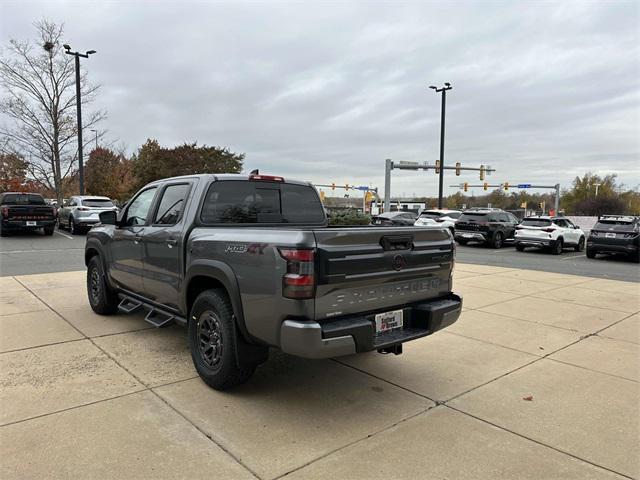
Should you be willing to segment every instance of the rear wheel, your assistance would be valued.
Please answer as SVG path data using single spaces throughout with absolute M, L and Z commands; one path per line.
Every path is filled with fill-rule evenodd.
M 493 237 L 491 244 L 492 248 L 497 249 L 498 249 L 502 248 L 503 244 L 503 236 L 502 232 L 496 232 Z
M 591 259 L 595 259 L 597 254 L 596 250 L 595 250 L 591 248 L 587 248 L 586 250 L 586 254 L 587 258 Z
M 516 243 L 515 247 L 517 251 L 522 252 L 525 250 L 525 246 L 521 243 Z
M 555 255 L 561 255 L 563 252 L 563 240 L 560 238 L 555 241 L 555 242 L 552 246 L 552 253 Z
M 7 229 L 3 227 L 2 222 L 0 222 L 0 237 L 6 237 L 8 234 Z
M 584 250 L 585 246 L 585 238 L 583 237 L 582 236 L 579 240 L 578 244 L 576 245 L 575 250 L 576 252 L 580 252 Z
M 464 246 L 465 245 L 469 242 L 465 239 L 459 239 L 461 238 L 457 239 L 456 238 L 457 243 Z
M 52 226 L 47 226 L 43 228 L 44 232 L 45 235 L 49 236 L 53 235 L 55 227 L 55 225 L 50 225 Z
M 188 333 L 190 350 L 195 367 L 200 376 L 206 384 L 217 390 L 225 390 L 245 382 L 252 376 L 257 365 L 253 364 L 239 366 L 237 343 L 239 335 L 233 317 L 233 309 L 226 293 L 220 289 L 212 289 L 203 292 L 197 297 L 191 310 Z
M 75 235 L 79 233 L 77 230 L 77 228 L 73 219 L 73 217 L 70 217 L 68 223 L 68 228 L 69 232 L 71 235 Z
M 88 265 L 87 274 L 87 290 L 89 302 L 92 310 L 101 315 L 108 315 L 117 312 L 119 301 L 117 296 L 114 292 L 110 290 L 106 282 L 105 276 L 100 257 L 96 255 L 91 258 Z

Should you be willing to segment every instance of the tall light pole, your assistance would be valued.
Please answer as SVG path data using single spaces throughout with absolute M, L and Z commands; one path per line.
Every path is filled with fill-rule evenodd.
M 439 210 L 443 208 L 443 194 L 444 168 L 444 149 L 445 127 L 445 119 L 446 97 L 446 91 L 452 89 L 452 88 L 449 82 L 445 82 L 443 87 L 430 86 L 430 88 L 436 91 L 436 93 L 442 93 L 441 116 L 440 145 L 440 155 L 439 162 L 440 160 L 439 183 L 438 206 Z
M 83 53 L 77 52 L 72 52 L 71 48 L 68 44 L 64 44 L 65 53 L 75 57 L 75 73 L 77 114 L 78 144 L 79 179 L 79 185 L 80 195 L 84 195 L 84 176 L 83 153 L 82 127 L 81 104 L 80 66 L 80 57 L 89 58 L 89 55 L 97 53 L 95 50 L 90 50 Z

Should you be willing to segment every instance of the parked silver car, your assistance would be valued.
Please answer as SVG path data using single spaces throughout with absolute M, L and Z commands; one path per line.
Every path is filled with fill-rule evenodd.
M 95 224 L 100 223 L 99 214 L 105 211 L 118 211 L 118 209 L 108 197 L 100 196 L 73 196 L 62 205 L 58 212 L 58 228 L 67 228 L 71 234 L 76 234 L 83 230 L 88 230 Z

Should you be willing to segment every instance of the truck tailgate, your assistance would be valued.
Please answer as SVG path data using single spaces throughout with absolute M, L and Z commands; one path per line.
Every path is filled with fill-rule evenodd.
M 445 229 L 431 229 L 416 227 L 346 227 L 314 230 L 317 246 L 317 285 L 315 305 L 315 319 L 320 320 L 353 313 L 390 310 L 394 307 L 448 295 L 451 287 L 451 273 L 453 264 L 454 244 L 450 233 Z

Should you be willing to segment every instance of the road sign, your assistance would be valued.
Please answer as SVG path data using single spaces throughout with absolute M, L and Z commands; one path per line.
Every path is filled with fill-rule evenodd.
M 530 188 L 531 186 L 531 184 L 519 184 L 518 183 L 517 188 L 522 189 Z
M 368 191 L 369 189 L 369 187 L 367 186 L 359 186 L 358 185 L 357 190 L 364 191 Z

